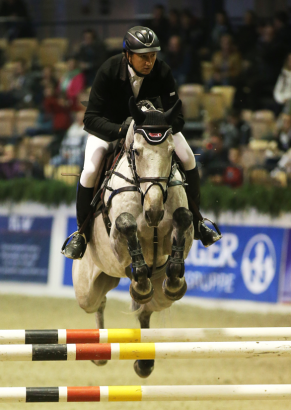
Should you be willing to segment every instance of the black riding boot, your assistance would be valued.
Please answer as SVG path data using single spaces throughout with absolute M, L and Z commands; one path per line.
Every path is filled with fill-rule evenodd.
M 67 258 L 74 259 L 81 259 L 85 252 L 87 245 L 90 239 L 90 224 L 89 222 L 83 234 L 78 232 L 73 234 L 73 238 L 69 244 L 65 246 L 64 250 L 62 252 Z M 78 231 L 86 219 L 91 210 L 90 204 L 93 198 L 93 192 L 94 188 L 85 188 L 79 183 L 77 191 L 77 201 L 76 205 L 77 211 L 77 217 Z
M 198 228 L 200 219 L 198 213 L 200 206 L 200 179 L 198 170 L 196 166 L 193 170 L 185 171 L 186 181 L 188 185 L 186 190 L 188 198 L 189 208 L 193 215 L 194 233 L 194 239 L 198 240 L 200 239 L 204 246 L 207 247 L 211 245 L 215 242 L 219 240 L 221 236 L 213 230 L 206 226 L 204 222 L 200 222 L 200 233 Z

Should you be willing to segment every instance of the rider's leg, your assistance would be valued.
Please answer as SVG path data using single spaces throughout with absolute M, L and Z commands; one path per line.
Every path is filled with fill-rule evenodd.
M 183 134 L 179 132 L 173 135 L 175 146 L 175 150 L 177 155 L 182 162 L 188 184 L 187 191 L 188 196 L 194 201 L 199 210 L 200 204 L 200 179 L 198 169 L 196 165 L 195 157 Z M 201 239 L 204 246 L 209 246 L 221 238 L 214 230 L 208 228 L 203 222 L 200 227 L 200 232 L 198 232 L 198 226 L 199 218 L 197 214 L 191 205 L 191 199 L 189 202 L 189 208 L 193 214 L 194 234 L 194 239 Z
M 95 182 L 101 166 L 102 160 L 107 153 L 114 149 L 115 144 L 106 142 L 95 136 L 89 134 L 86 146 L 84 165 L 77 191 L 77 202 L 76 206 L 77 210 L 77 218 L 78 230 L 82 226 L 91 209 L 90 204 L 93 198 L 93 193 Z M 81 259 L 83 256 L 86 249 L 86 244 L 90 238 L 90 225 L 89 223 L 83 235 L 77 232 L 69 244 L 65 248 L 63 254 L 70 259 Z

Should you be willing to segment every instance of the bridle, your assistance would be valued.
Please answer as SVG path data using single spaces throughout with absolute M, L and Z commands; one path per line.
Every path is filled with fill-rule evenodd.
M 117 195 L 124 192 L 139 192 L 141 196 L 141 204 L 143 207 L 145 196 L 153 186 L 159 186 L 163 195 L 163 203 L 166 203 L 168 196 L 168 188 L 179 186 L 185 187 L 187 185 L 185 176 L 181 170 L 176 160 L 175 155 L 172 155 L 171 167 L 169 176 L 155 177 L 143 177 L 138 175 L 136 167 L 136 158 L 137 152 L 133 149 L 133 144 L 132 142 L 127 150 L 123 147 L 118 159 L 115 163 L 111 170 L 106 173 L 106 177 L 102 186 L 103 194 L 103 217 L 108 234 L 110 234 L 111 226 L 109 215 L 109 211 L 113 198 Z M 128 164 L 132 172 L 132 179 L 128 178 L 116 170 L 117 167 L 121 158 L 126 153 Z M 130 185 L 113 190 L 109 185 L 110 180 L 113 175 L 123 179 L 130 184 Z M 144 193 L 140 187 L 140 183 L 150 182 L 149 186 Z M 181 173 L 182 180 L 173 180 L 174 177 L 177 170 Z M 111 191 L 111 194 L 105 204 L 105 190 Z M 162 126 L 151 126 L 151 128 L 156 130 Z M 166 188 L 163 187 L 162 183 L 166 183 Z M 170 133 L 172 129 L 166 126 Z M 93 204 L 94 199 L 91 204 L 96 206 L 96 202 Z M 140 129 L 135 130 L 139 131 Z

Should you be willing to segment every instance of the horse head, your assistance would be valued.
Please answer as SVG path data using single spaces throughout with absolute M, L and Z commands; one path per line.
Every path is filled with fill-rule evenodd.
M 144 216 L 148 226 L 154 227 L 159 225 L 164 216 L 164 204 L 167 198 L 167 186 L 171 172 L 172 158 L 175 148 L 172 133 L 171 125 L 180 111 L 181 107 L 181 102 L 179 99 L 176 103 L 170 110 L 165 113 L 155 109 L 153 105 L 147 104 L 140 109 L 135 102 L 133 96 L 129 102 L 130 111 L 134 121 L 133 132 L 128 134 L 126 143 L 127 149 L 130 155 L 134 176 L 140 187 L 142 198 Z

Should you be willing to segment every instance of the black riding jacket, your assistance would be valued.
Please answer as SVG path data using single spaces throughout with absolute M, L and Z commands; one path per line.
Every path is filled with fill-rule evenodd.
M 110 142 L 120 138 L 119 131 L 123 122 L 131 115 L 129 109 L 129 99 L 133 94 L 129 78 L 128 65 L 124 55 L 120 54 L 107 60 L 100 68 L 97 73 L 91 90 L 88 104 L 84 119 L 84 129 L 88 132 L 108 142 Z M 143 81 L 136 102 L 143 100 L 154 100 L 156 97 L 160 96 L 164 112 L 172 107 L 178 99 L 177 87 L 169 66 L 164 62 L 157 59 L 150 74 Z M 174 134 L 182 130 L 184 123 L 183 115 L 180 113 L 172 125 Z

